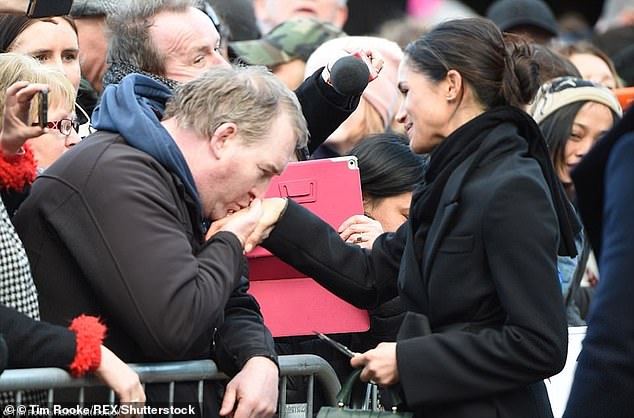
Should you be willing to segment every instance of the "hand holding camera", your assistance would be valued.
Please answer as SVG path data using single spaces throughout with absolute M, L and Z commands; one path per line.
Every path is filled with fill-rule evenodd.
M 19 155 L 24 152 L 22 147 L 28 139 L 35 138 L 47 132 L 46 125 L 47 125 L 48 101 L 48 86 L 43 84 L 31 83 L 21 81 L 13 84 L 6 90 L 5 97 L 5 106 L 3 116 L 3 124 L 0 133 L 0 149 L 5 156 L 15 155 Z M 37 126 L 31 126 L 30 116 L 31 102 L 36 95 L 38 95 L 38 122 Z

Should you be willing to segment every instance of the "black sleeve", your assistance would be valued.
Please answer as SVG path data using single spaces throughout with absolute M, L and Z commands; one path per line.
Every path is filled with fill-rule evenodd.
M 6 369 L 8 360 L 8 349 L 6 343 L 2 334 L 0 332 L 0 374 Z
M 321 75 L 323 68 L 322 67 L 304 81 L 298 88 L 295 93 L 301 105 L 304 116 L 307 122 L 308 130 L 310 134 L 310 140 L 308 146 L 309 153 L 312 154 L 328 137 L 333 132 L 346 120 L 357 107 L 360 100 L 360 96 L 344 96 L 335 91 L 335 89 L 324 81 Z
M 254 297 L 247 293 L 248 287 L 248 280 L 242 276 L 240 284 L 230 296 L 225 309 L 225 321 L 218 329 L 214 336 L 214 358 L 221 370 L 230 375 L 234 375 L 239 372 L 246 362 L 251 358 L 257 356 L 267 357 L 277 364 L 277 357 L 275 352 L 273 339 L 271 334 L 264 324 L 260 309 Z
M 35 320 L 15 310 L 0 304 L 0 332 L 6 344 L 6 352 L 1 353 L 4 361 L 5 353 L 7 357 L 6 368 L 15 368 L 59 367 L 68 369 L 75 356 L 76 350 L 76 340 L 75 333 L 63 327 Z
M 371 252 L 352 244 L 345 243 L 331 226 L 309 211 L 291 200 L 289 200 L 288 206 L 269 237 L 262 245 L 282 260 L 313 279 L 333 293 L 350 303 L 362 309 L 373 308 L 397 295 L 396 284 L 400 262 L 405 243 L 406 223 L 395 233 L 386 233 L 377 238 Z
M 0 196 L 10 218 L 15 214 L 21 203 L 25 200 L 28 195 L 30 188 L 30 184 L 23 189 L 24 190 L 19 191 L 7 188 L 0 188 Z

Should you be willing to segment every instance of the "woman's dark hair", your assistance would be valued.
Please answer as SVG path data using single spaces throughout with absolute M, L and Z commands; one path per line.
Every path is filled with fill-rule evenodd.
M 468 18 L 447 21 L 438 25 L 418 40 L 409 44 L 405 51 L 406 63 L 414 70 L 422 73 L 433 81 L 437 82 L 445 78 L 450 69 L 458 71 L 466 82 L 472 87 L 482 104 L 489 108 L 502 105 L 522 106 L 529 103 L 539 88 L 539 67 L 532 57 L 532 48 L 528 43 L 516 35 L 507 34 L 503 35 L 494 23 L 485 18 Z
M 535 60 L 539 66 L 539 74 L 540 84 L 543 84 L 548 81 L 555 78 L 565 76 L 572 76 L 578 78 L 582 78 L 580 73 L 576 66 L 565 56 L 544 45 L 538 44 L 533 44 L 532 46 Z
M 544 119 L 539 125 L 548 147 L 551 160 L 556 171 L 558 173 L 565 168 L 565 149 L 567 141 L 571 138 L 573 124 L 578 112 L 584 104 L 588 103 L 588 101 L 581 101 L 569 104 L 560 108 Z M 611 111 L 614 122 L 620 117 Z
M 557 173 L 564 169 L 565 159 L 564 153 L 566 144 L 570 137 L 572 132 L 572 128 L 576 115 L 585 102 L 576 102 L 562 107 L 544 119 L 539 125 L 548 147 L 551 160 Z
M 407 137 L 400 134 L 386 132 L 367 136 L 356 146 L 349 153 L 357 157 L 360 172 L 361 186 L 364 198 L 370 200 L 375 200 L 412 191 L 418 183 L 422 181 L 427 163 L 427 158 L 413 153 L 410 149 Z
M 0 14 L 0 53 L 9 52 L 14 41 L 24 30 L 34 23 L 41 21 L 52 21 L 52 18 L 44 18 L 32 19 L 22 15 L 4 14 Z M 76 25 L 72 17 L 68 16 L 59 16 L 71 26 L 76 34 L 78 33 Z

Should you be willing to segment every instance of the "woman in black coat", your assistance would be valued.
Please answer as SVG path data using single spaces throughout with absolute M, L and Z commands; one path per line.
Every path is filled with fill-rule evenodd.
M 363 367 L 362 378 L 383 385 L 400 385 L 407 405 L 420 417 L 552 417 L 543 379 L 558 373 L 564 365 L 567 348 L 567 330 L 556 266 L 557 254 L 575 255 L 574 230 L 569 221 L 571 213 L 551 164 L 542 135 L 534 120 L 519 108 L 529 102 L 537 90 L 538 69 L 526 44 L 505 39 L 491 21 L 476 18 L 444 22 L 407 47 L 399 72 L 399 87 L 405 98 L 397 119 L 405 125 L 414 153 L 431 153 L 429 168 L 413 196 L 409 220 L 394 233 L 380 236 L 369 251 L 343 242 L 332 228 L 293 202 L 280 199 L 267 200 L 260 227 L 250 240 L 254 243 L 268 234 L 262 245 L 342 298 L 360 307 L 371 308 L 399 294 L 407 313 L 395 342 L 384 343 L 351 359 L 353 367 Z

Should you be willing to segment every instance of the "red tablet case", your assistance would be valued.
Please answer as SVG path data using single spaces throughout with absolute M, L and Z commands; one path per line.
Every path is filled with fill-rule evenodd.
M 358 309 L 334 295 L 314 281 L 282 261 L 263 248 L 257 247 L 247 255 L 249 262 L 250 293 L 255 296 L 261 307 L 265 323 L 274 336 L 308 335 L 315 331 L 326 333 L 358 332 L 369 330 L 369 320 L 367 311 Z M 303 161 L 290 163 L 282 174 L 273 179 L 265 196 L 270 197 L 288 197 L 305 207 L 336 228 L 347 218 L 356 214 L 363 214 L 363 209 L 357 161 L 355 157 L 350 156 L 338 158 Z

